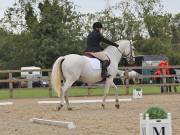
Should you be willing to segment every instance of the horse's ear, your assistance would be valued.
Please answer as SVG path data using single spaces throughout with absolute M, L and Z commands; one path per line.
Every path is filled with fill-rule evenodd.
M 131 42 L 133 43 L 131 44 L 134 44 L 138 41 L 136 40 Z

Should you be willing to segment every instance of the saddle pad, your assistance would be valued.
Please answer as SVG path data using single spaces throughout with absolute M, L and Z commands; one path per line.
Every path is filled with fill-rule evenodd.
M 100 61 L 96 58 L 90 58 L 85 56 L 86 60 L 89 62 L 93 69 L 101 69 L 101 65 Z

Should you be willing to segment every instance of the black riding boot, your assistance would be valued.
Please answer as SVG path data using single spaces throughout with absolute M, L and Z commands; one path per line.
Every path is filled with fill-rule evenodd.
M 107 68 L 109 64 L 109 62 L 110 61 L 106 60 L 102 62 L 102 70 L 101 75 L 103 79 L 110 77 L 110 76 L 107 71 Z

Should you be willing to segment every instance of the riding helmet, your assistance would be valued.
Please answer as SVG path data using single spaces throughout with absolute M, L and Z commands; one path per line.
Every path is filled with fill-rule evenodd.
M 95 22 L 93 25 L 93 29 L 99 28 L 103 28 L 102 24 L 100 23 L 102 22 Z

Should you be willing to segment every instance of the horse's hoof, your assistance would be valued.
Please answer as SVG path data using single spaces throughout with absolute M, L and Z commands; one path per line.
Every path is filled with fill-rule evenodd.
M 72 111 L 72 108 L 70 107 L 66 108 L 69 110 L 67 111 Z
M 63 106 L 61 103 L 60 105 L 56 107 L 57 111 L 60 111 Z
M 105 105 L 103 104 L 101 105 L 103 109 L 105 109 Z
M 57 111 L 60 111 L 61 109 L 60 105 L 59 107 L 58 105 L 56 108 Z
M 120 105 L 119 104 L 115 104 L 115 106 L 118 110 L 120 107 Z

